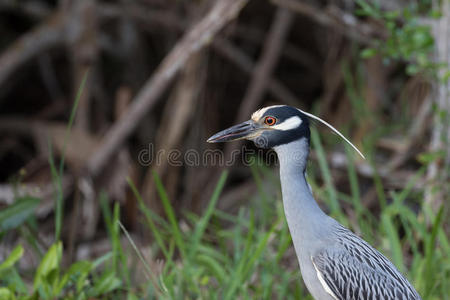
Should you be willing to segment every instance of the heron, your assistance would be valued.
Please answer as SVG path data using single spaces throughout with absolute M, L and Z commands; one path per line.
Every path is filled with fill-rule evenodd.
M 317 300 L 380 299 L 422 299 L 407 279 L 394 265 L 391 261 L 368 243 L 325 213 L 316 202 L 306 178 L 306 169 L 310 146 L 310 134 L 309 119 L 317 120 L 327 126 L 345 140 L 363 157 L 362 153 L 336 129 L 321 118 L 297 108 L 285 105 L 278 105 L 262 108 L 253 113 L 250 120 L 216 133 L 206 141 L 211 143 L 235 141 L 244 139 L 253 141 L 257 147 L 274 149 L 279 159 L 281 188 L 284 211 L 304 283 L 313 297 Z

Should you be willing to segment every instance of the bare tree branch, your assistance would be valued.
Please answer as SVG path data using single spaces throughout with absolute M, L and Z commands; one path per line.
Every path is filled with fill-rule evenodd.
M 15 70 L 19 67 L 42 52 L 54 47 L 64 44 L 65 40 L 65 27 L 68 19 L 63 15 L 58 12 L 49 17 L 41 26 L 24 35 L 16 41 L 3 52 L 0 57 L 0 88 Z
M 213 42 L 213 47 L 216 51 L 218 53 L 229 60 L 243 71 L 249 74 L 252 74 L 255 67 L 255 64 L 249 56 L 240 49 L 234 46 L 232 43 L 225 39 L 218 36 Z M 267 89 L 272 95 L 280 101 L 294 106 L 298 105 L 301 101 L 281 82 L 272 76 L 272 77 L 268 79 Z
M 220 0 L 201 21 L 192 27 L 174 47 L 161 63 L 152 76 L 146 83 L 134 100 L 129 109 L 121 119 L 116 122 L 106 134 L 103 139 L 101 145 L 95 152 L 87 164 L 88 170 L 93 174 L 97 174 L 116 151 L 125 138 L 132 132 L 139 122 L 146 114 L 170 83 L 176 73 L 186 62 L 191 55 L 210 42 L 217 32 L 223 28 L 230 20 L 234 19 L 248 0 Z
M 238 111 L 238 116 L 236 121 L 240 122 L 248 118 L 251 113 L 255 110 L 265 92 L 272 73 L 281 52 L 281 50 L 293 20 L 293 14 L 288 9 L 282 8 L 278 8 L 271 27 L 264 44 L 264 48 L 260 59 L 253 69 L 252 74 L 252 78 L 246 93 Z M 241 143 L 228 143 L 225 148 L 225 157 L 228 158 L 231 152 L 239 147 Z

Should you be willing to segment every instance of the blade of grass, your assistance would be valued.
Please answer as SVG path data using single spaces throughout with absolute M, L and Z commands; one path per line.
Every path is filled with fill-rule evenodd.
M 160 295 L 161 297 L 161 291 L 158 285 L 158 281 L 156 277 L 153 273 L 150 267 L 146 261 L 145 260 L 141 252 L 136 245 L 126 229 L 119 219 L 118 224 L 124 233 L 134 250 L 138 256 L 143 265 L 145 270 L 144 274 L 146 275 L 147 279 L 151 281 L 154 287 L 156 294 Z
M 54 162 L 52 146 L 50 139 L 48 140 L 49 158 L 49 162 L 52 178 L 53 184 L 56 190 L 55 205 L 55 239 L 56 241 L 60 239 L 61 228 L 62 220 L 62 216 L 63 210 L 62 212 L 63 202 L 63 195 L 61 178 L 59 175 Z
M 381 210 L 383 211 L 386 208 L 387 204 L 387 200 L 386 195 L 384 189 L 383 183 L 377 169 L 375 164 L 372 159 L 372 155 L 368 155 L 367 159 L 370 165 L 374 172 L 373 173 L 373 180 L 375 188 L 375 190 L 379 200 Z
M 256 159 L 252 158 L 251 161 L 250 169 L 254 180 L 256 184 L 258 191 L 259 194 L 264 204 L 268 203 L 268 199 L 266 191 L 264 190 L 264 186 L 262 178 L 258 172 L 259 167 L 257 166 Z
M 88 76 L 89 71 L 86 71 L 81 82 L 76 95 L 69 119 L 64 139 L 63 147 L 58 171 L 57 172 L 53 156 L 50 137 L 48 141 L 49 147 L 49 161 L 53 182 L 56 188 L 57 193 L 55 201 L 55 240 L 60 240 L 61 228 L 62 224 L 64 199 L 63 195 L 62 186 L 62 179 L 64 166 L 65 156 L 66 149 L 70 135 L 71 130 L 75 117 L 79 101 L 83 92 Z
M 127 289 L 131 291 L 131 284 L 130 273 L 128 268 L 127 259 L 127 255 L 125 255 L 120 239 L 120 231 L 119 227 L 120 217 L 120 204 L 117 202 L 114 203 L 113 214 L 112 227 L 114 231 L 113 237 L 117 252 L 120 263 L 121 269 L 118 273 L 118 271 L 113 272 L 116 274 L 120 274 L 125 280 Z
M 338 202 L 337 197 L 336 190 L 334 186 L 325 153 L 320 140 L 319 134 L 315 128 L 311 128 L 311 139 L 313 143 L 314 147 L 316 151 L 319 164 L 326 187 L 328 195 L 328 202 L 330 206 L 332 214 L 342 216 L 341 208 Z
M 232 299 L 237 289 L 244 279 L 244 272 L 247 262 L 252 254 L 252 249 L 253 239 L 255 228 L 254 214 L 250 209 L 249 227 L 243 252 L 240 256 L 234 272 L 231 277 L 231 282 L 226 291 L 225 296 L 222 298 L 226 300 L 228 299 Z
M 252 159 L 252 164 L 251 162 L 250 168 L 252 175 L 257 187 L 258 193 L 260 197 L 260 203 L 259 207 L 262 209 L 263 217 L 264 218 L 268 218 L 270 213 L 270 208 L 269 206 L 270 202 L 267 193 L 266 188 L 267 190 L 267 183 L 265 188 L 264 184 L 261 174 L 260 176 L 261 167 L 258 166 L 261 164 L 255 163 L 256 159 Z
M 191 247 L 189 255 L 191 257 L 196 253 L 198 246 L 207 226 L 212 215 L 220 194 L 225 184 L 228 173 L 226 170 L 221 175 L 217 184 L 214 190 L 209 204 L 203 216 L 197 224 L 193 236 L 191 243 Z
M 183 258 L 186 257 L 186 246 L 183 240 L 181 232 L 172 206 L 168 198 L 167 194 L 163 185 L 159 177 L 155 171 L 152 171 L 153 177 L 158 193 L 163 205 L 166 214 L 168 218 L 171 225 L 171 230 L 177 246 Z
M 403 257 L 400 240 L 397 229 L 394 225 L 392 221 L 394 215 L 388 207 L 383 213 L 381 217 L 381 222 L 383 226 L 384 231 L 388 237 L 391 251 L 392 253 L 392 258 L 393 262 L 401 272 L 404 272 L 405 268 L 404 266 Z
M 84 90 L 85 85 L 87 81 L 89 71 L 90 70 L 86 71 L 83 77 L 77 92 L 74 103 L 72 107 L 71 114 L 70 114 L 68 123 L 64 139 L 63 147 L 59 168 L 59 176 L 61 176 L 62 177 L 65 159 L 65 154 L 69 138 L 70 138 L 71 129 L 74 121 L 77 109 L 79 102 L 80 99 Z
M 348 165 L 347 163 L 348 177 L 349 179 L 352 198 L 352 204 L 356 211 L 358 220 L 360 220 L 363 212 L 363 208 L 361 204 L 360 192 L 359 187 L 358 177 L 357 177 L 355 165 L 351 155 L 352 151 L 349 146 L 345 143 L 345 147 L 347 159 Z
M 270 238 L 273 234 L 278 225 L 280 220 L 277 220 L 272 226 L 268 232 L 266 232 L 256 246 L 249 260 L 248 260 L 244 270 L 244 278 L 248 277 L 252 267 L 254 266 L 257 261 L 261 256 L 267 245 Z
M 103 191 L 102 190 L 99 197 L 100 205 L 102 212 L 106 228 L 109 238 L 111 242 L 113 256 L 112 257 L 112 262 L 113 268 L 116 272 L 118 269 L 118 256 L 119 258 L 117 240 L 115 237 L 115 232 L 113 224 L 113 217 L 110 209 L 108 205 L 108 200 L 105 192 Z
M 132 178 L 127 177 L 127 181 L 134 195 L 138 201 L 139 209 L 143 212 L 146 217 L 147 222 L 159 247 L 163 253 L 167 260 L 168 258 L 169 260 L 169 253 L 162 237 L 156 225 L 153 220 L 153 219 L 144 203 L 144 202 L 139 192 L 134 184 L 131 179 Z
M 414 175 L 409 178 L 406 185 L 397 196 L 396 198 L 395 196 L 395 201 L 400 204 L 402 204 L 409 195 L 413 188 L 416 184 L 418 180 L 422 177 L 426 170 L 426 166 L 422 166 Z
M 208 255 L 201 254 L 196 257 L 197 261 L 201 264 L 205 265 L 215 277 L 219 284 L 223 284 L 226 280 L 228 276 L 222 264 L 215 259 Z
M 426 240 L 425 251 L 425 258 L 426 264 L 425 262 L 426 269 L 425 273 L 426 283 L 426 289 L 424 297 L 426 300 L 431 293 L 433 285 L 435 280 L 433 277 L 432 272 L 435 270 L 434 266 L 435 264 L 431 261 L 433 260 L 438 230 L 440 228 L 442 217 L 444 210 L 444 205 L 442 205 L 434 219 L 434 222 L 432 228 L 431 233 Z

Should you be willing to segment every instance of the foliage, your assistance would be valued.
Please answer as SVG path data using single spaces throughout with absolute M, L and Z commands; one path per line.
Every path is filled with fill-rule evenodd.
M 11 252 L 9 256 L 0 266 L 0 281 L 4 287 L 0 289 L 0 293 L 1 299 L 53 299 L 57 298 L 72 299 L 87 299 L 93 297 L 98 297 L 110 293 L 118 288 L 121 284 L 120 280 L 110 271 L 105 271 L 102 273 L 94 273 L 103 262 L 112 255 L 108 254 L 92 262 L 88 261 L 80 261 L 73 263 L 63 274 L 61 263 L 63 250 L 61 242 L 57 242 L 50 247 L 42 259 L 34 274 L 34 283 L 31 292 L 29 290 L 24 279 L 18 273 L 15 265 L 21 258 L 24 252 L 23 248 L 20 244 Z
M 374 47 L 366 48 L 361 52 L 361 57 L 368 58 L 378 53 L 384 58 L 385 64 L 392 60 L 408 62 L 406 70 L 407 74 L 412 75 L 419 72 L 432 71 L 445 65 L 435 63 L 432 59 L 432 55 L 434 47 L 434 40 L 432 34 L 430 25 L 424 24 L 421 15 L 426 15 L 432 18 L 440 17 L 431 9 L 429 4 L 415 2 L 405 6 L 402 10 L 384 11 L 377 5 L 364 0 L 357 0 L 359 7 L 357 13 L 361 16 L 367 16 L 373 18 L 383 24 L 388 33 L 386 40 L 374 40 Z

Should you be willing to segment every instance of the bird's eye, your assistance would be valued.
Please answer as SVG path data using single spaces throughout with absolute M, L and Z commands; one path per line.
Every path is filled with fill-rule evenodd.
M 267 116 L 264 120 L 264 123 L 267 125 L 271 126 L 275 125 L 276 121 L 276 118 L 275 118 L 271 116 Z

